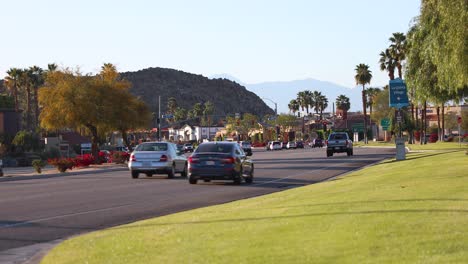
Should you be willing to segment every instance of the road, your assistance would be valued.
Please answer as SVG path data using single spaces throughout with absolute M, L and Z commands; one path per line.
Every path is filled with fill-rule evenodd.
M 165 215 L 200 207 L 224 203 L 316 183 L 359 168 L 394 155 L 394 149 L 355 148 L 353 157 L 348 157 L 344 154 L 337 154 L 330 158 L 326 158 L 325 149 L 303 149 L 268 152 L 263 150 L 255 150 L 252 158 L 255 162 L 255 176 L 253 184 L 235 185 L 229 182 L 215 182 L 205 183 L 201 181 L 196 185 L 190 185 L 187 180 L 179 177 L 172 179 L 157 176 L 132 179 L 128 171 L 25 180 L 0 182 L 0 254 L 6 250 L 65 238 L 74 235 L 123 224 L 147 218 Z

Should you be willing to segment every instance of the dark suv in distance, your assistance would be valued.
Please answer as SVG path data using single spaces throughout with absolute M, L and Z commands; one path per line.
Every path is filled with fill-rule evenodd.
M 251 144 L 252 143 L 243 141 L 242 143 L 241 141 L 241 146 L 244 152 L 249 156 L 253 155 L 252 154 L 252 149 Z

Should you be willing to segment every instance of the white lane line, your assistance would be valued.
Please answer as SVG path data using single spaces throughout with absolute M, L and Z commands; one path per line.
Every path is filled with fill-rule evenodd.
M 86 214 L 99 212 L 106 211 L 129 206 L 133 205 L 134 203 L 132 204 L 128 204 L 110 207 L 92 210 L 79 212 L 75 213 L 66 214 L 49 217 L 36 219 L 18 223 L 10 224 L 0 225 L 0 228 L 6 228 L 23 226 L 35 223 L 38 223 L 46 221 L 65 217 L 76 216 Z

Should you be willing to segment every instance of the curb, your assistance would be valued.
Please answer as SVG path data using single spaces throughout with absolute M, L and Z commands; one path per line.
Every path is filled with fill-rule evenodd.
M 90 170 L 82 171 L 72 171 L 61 173 L 38 174 L 30 175 L 22 175 L 8 176 L 4 176 L 0 178 L 0 182 L 17 181 L 23 180 L 38 179 L 53 178 L 58 177 L 75 176 L 77 175 L 92 174 L 109 172 L 118 171 L 128 171 L 128 167 L 114 167 L 112 168 L 108 168 L 104 169 L 98 168 Z

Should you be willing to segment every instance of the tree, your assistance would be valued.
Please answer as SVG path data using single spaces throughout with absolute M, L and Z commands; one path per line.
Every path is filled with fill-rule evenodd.
M 418 30 L 424 32 L 427 36 L 424 43 L 417 48 L 423 50 L 427 54 L 426 58 L 437 68 L 437 75 L 441 88 L 456 91 L 468 86 L 468 57 L 467 46 L 468 32 L 465 27 L 468 23 L 468 1 L 464 0 L 443 1 L 433 0 L 424 0 L 421 4 L 421 12 L 417 22 Z
M 335 103 L 337 108 L 338 109 L 342 110 L 347 111 L 350 109 L 350 100 L 347 96 L 343 95 L 339 95 L 336 99 Z
M 178 105 L 176 99 L 174 97 L 170 97 L 168 100 L 167 105 L 167 112 L 173 114 L 174 114 L 176 109 L 177 109 Z
M 377 88 L 370 87 L 366 89 L 367 101 L 370 111 L 369 113 L 372 118 L 372 116 L 373 107 L 375 100 L 376 96 L 382 91 L 378 88 Z
M 328 106 L 328 98 L 327 100 L 326 96 L 322 95 L 318 98 L 318 105 L 320 113 L 320 120 L 323 120 L 323 112 Z
M 177 107 L 174 113 L 174 119 L 175 121 L 179 121 L 187 119 L 187 110 L 183 108 L 179 107 Z
M 228 117 L 227 120 L 227 132 L 230 133 L 236 131 L 240 137 L 238 140 L 244 140 L 249 136 L 249 132 L 253 129 L 257 129 L 259 128 L 258 121 L 258 117 L 252 114 L 248 113 L 244 113 L 241 119 L 238 119 L 234 117 Z
M 364 64 L 358 64 L 355 69 L 356 73 L 355 77 L 356 85 L 362 85 L 363 88 L 362 93 L 363 110 L 364 118 L 364 143 L 366 144 L 368 143 L 367 136 L 367 124 L 366 99 L 365 84 L 370 84 L 370 82 L 372 78 L 372 73 L 370 70 L 368 65 Z
M 381 52 L 380 55 L 380 61 L 379 59 L 380 66 L 380 70 L 383 71 L 387 71 L 389 76 L 390 80 L 393 80 L 394 78 L 394 73 L 396 65 L 396 62 L 392 55 L 390 51 L 390 49 L 385 49 L 387 50 Z
M 292 99 L 288 105 L 289 110 L 294 114 L 298 111 L 300 107 L 298 101 L 295 99 L 293 99 L 293 101 Z
M 320 101 L 322 96 L 321 92 L 315 91 L 311 94 L 311 104 L 313 109 L 315 110 L 316 114 L 318 114 L 320 110 Z
M 110 75 L 104 74 L 96 76 L 82 75 L 78 72 L 72 72 L 68 70 L 60 71 L 49 72 L 44 86 L 39 89 L 39 103 L 43 107 L 40 117 L 41 125 L 46 129 L 58 129 L 69 128 L 76 129 L 81 127 L 85 127 L 91 135 L 92 147 L 92 152 L 97 162 L 98 156 L 98 149 L 99 135 L 106 131 L 119 130 L 123 130 L 137 126 L 142 125 L 140 122 L 149 121 L 151 115 L 144 105 L 129 95 L 128 89 L 131 83 L 117 78 L 111 79 Z
M 13 96 L 14 97 L 15 107 L 15 111 L 17 112 L 19 111 L 18 92 L 19 81 L 21 74 L 21 70 L 17 68 L 10 68 L 7 72 L 8 76 L 5 79 L 5 84 L 8 89 Z
M 406 37 L 404 33 L 398 32 L 397 33 L 393 33 L 391 37 L 389 39 L 391 43 L 389 50 L 391 55 L 395 61 L 395 65 L 398 70 L 398 75 L 401 80 L 402 78 L 402 72 L 403 62 L 405 61 L 406 57 Z
M 206 123 L 209 125 L 211 125 L 211 116 L 214 112 L 214 104 L 212 102 L 208 101 L 204 103 L 203 108 L 203 115 L 205 120 L 206 118 Z
M 35 127 L 39 126 L 39 115 L 40 113 L 38 99 L 38 90 L 44 83 L 44 70 L 41 68 L 37 66 L 33 66 L 29 68 L 29 78 L 34 92 L 33 95 L 33 102 L 32 102 L 34 106 L 34 122 L 33 126 Z

